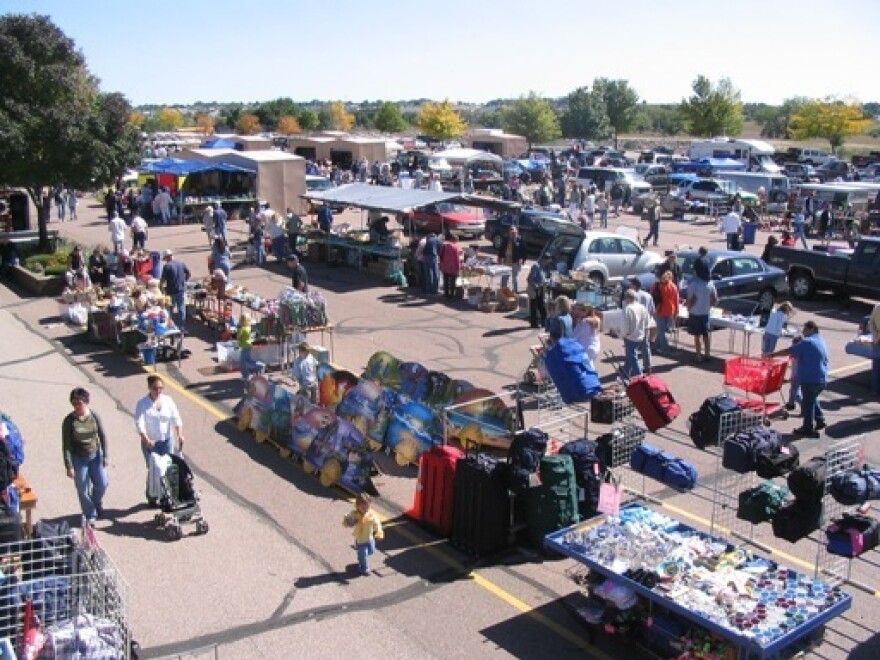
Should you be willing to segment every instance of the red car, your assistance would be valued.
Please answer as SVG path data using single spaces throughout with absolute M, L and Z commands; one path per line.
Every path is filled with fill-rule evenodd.
M 459 237 L 477 238 L 482 236 L 485 230 L 486 223 L 484 213 L 482 209 L 464 206 L 447 202 L 440 202 L 416 210 L 405 217 L 405 226 L 407 230 L 419 233 L 433 232 L 441 236 L 451 233 Z

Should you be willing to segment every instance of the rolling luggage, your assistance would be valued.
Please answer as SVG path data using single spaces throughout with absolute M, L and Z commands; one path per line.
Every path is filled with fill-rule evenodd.
M 528 491 L 528 525 L 530 542 L 537 550 L 542 550 L 545 536 L 579 521 L 577 490 L 573 458 L 568 455 L 561 454 L 554 456 L 546 456 L 542 459 L 540 469 L 541 485 Z
M 698 411 L 692 414 L 689 419 L 690 425 L 689 434 L 693 442 L 698 448 L 703 449 L 708 446 L 715 446 L 721 444 L 720 433 L 723 415 L 741 411 L 739 404 L 730 396 L 723 394 L 715 397 L 710 397 L 705 400 Z
M 456 466 L 458 461 L 464 456 L 460 449 L 449 446 L 435 445 L 421 457 L 423 500 L 422 522 L 428 528 L 445 537 L 452 535 Z
M 642 417 L 649 431 L 654 432 L 666 426 L 679 416 L 681 409 L 676 402 L 667 385 L 662 378 L 652 375 L 643 375 L 631 379 L 627 385 L 627 394 Z
M 507 546 L 510 521 L 510 498 L 507 486 L 508 464 L 483 455 L 477 455 L 459 459 L 456 466 L 452 534 L 451 543 L 465 553 L 477 558 L 483 557 L 499 551 Z

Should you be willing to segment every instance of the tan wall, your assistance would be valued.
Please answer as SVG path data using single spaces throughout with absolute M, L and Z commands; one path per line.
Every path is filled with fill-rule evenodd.
M 383 162 L 389 159 L 384 142 L 368 143 L 360 143 L 343 140 L 336 140 L 328 142 L 313 141 L 307 138 L 290 140 L 289 145 L 289 152 L 294 154 L 297 147 L 311 148 L 315 149 L 315 158 L 319 160 L 330 160 L 332 151 L 349 151 L 352 155 L 352 159 L 356 161 L 366 157 L 369 163 L 376 161 Z
M 258 140 L 234 140 L 239 150 L 246 151 L 266 150 L 271 149 L 272 145 L 271 140 L 267 139 L 260 139 Z
M 496 145 L 499 147 L 492 150 L 495 153 L 506 159 L 517 157 L 526 151 L 528 147 L 528 143 L 526 139 L 519 136 L 509 136 L 478 135 L 467 137 L 466 145 L 473 148 L 474 143 L 480 144 L 480 143 Z

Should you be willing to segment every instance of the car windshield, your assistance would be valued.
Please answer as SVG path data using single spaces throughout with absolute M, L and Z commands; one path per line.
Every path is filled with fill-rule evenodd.
M 642 177 L 633 172 L 627 171 L 622 173 L 622 180 L 628 184 L 639 183 L 645 181 Z
M 306 186 L 307 190 L 314 191 L 323 190 L 327 190 L 333 187 L 331 180 L 326 178 L 320 177 L 321 178 L 307 179 L 306 182 Z

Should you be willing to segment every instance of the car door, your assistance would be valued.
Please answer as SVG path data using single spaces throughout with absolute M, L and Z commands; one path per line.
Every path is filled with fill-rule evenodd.
M 731 259 L 733 286 L 734 293 L 737 297 L 752 300 L 757 300 L 759 294 L 766 286 L 765 279 L 765 272 L 759 260 L 753 257 L 739 256 Z
M 631 239 L 624 237 L 615 239 L 620 261 L 620 272 L 614 276 L 624 277 L 648 271 L 650 267 L 647 262 L 647 253 L 640 248 L 636 242 Z
M 612 237 L 600 237 L 592 240 L 588 248 L 589 258 L 602 263 L 607 271 L 610 278 L 616 278 L 620 269 L 620 258 L 619 249 L 616 243 L 616 239 Z
M 711 270 L 711 279 L 715 286 L 719 299 L 729 299 L 736 296 L 735 286 L 735 282 L 733 277 L 732 260 L 728 258 L 722 258 L 715 262 Z
M 880 243 L 873 241 L 864 241 L 850 260 L 847 271 L 847 286 L 853 293 L 876 297 L 880 286 Z

